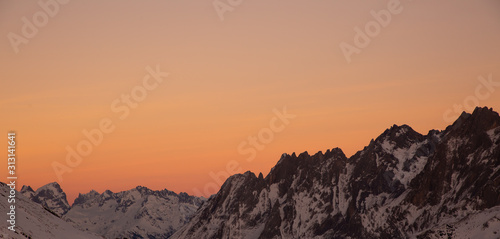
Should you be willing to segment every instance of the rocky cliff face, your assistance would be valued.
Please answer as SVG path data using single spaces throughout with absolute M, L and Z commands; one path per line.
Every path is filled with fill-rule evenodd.
M 56 215 L 61 216 L 65 214 L 71 207 L 67 201 L 66 195 L 58 183 L 54 182 L 48 184 L 41 187 L 35 191 L 29 186 L 23 186 L 20 192 L 22 194 L 34 202 L 39 204 Z
M 432 130 L 426 135 L 419 134 L 407 125 L 393 126 L 385 131 L 362 150 L 349 158 L 338 148 L 310 155 L 306 152 L 297 156 L 284 154 L 276 165 L 265 178 L 249 172 L 232 176 L 225 182 L 218 193 L 203 204 L 191 221 L 174 234 L 172 238 L 416 238 L 500 238 L 500 115 L 489 108 L 476 108 L 472 114 L 465 113 L 452 125 L 441 131 Z

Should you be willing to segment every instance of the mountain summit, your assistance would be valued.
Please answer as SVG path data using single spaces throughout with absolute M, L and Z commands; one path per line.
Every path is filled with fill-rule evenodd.
M 41 187 L 35 191 L 29 186 L 23 186 L 20 192 L 22 194 L 33 201 L 42 205 L 46 209 L 59 216 L 63 215 L 69 211 L 70 207 L 69 203 L 67 201 L 66 195 L 57 182 L 53 182 L 48 184 Z

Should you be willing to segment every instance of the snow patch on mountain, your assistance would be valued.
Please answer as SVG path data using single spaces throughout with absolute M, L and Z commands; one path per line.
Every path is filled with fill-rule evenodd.
M 500 207 L 495 207 L 480 212 L 480 211 L 473 212 L 467 215 L 461 220 L 455 223 L 443 223 L 442 225 L 433 228 L 419 235 L 419 238 L 440 239 L 450 238 L 459 239 L 481 238 L 482 239 L 496 239 L 500 238 Z
M 497 143 L 497 144 L 499 143 L 500 135 L 500 126 L 498 127 L 497 127 L 487 131 L 487 133 L 489 137 L 493 143 Z

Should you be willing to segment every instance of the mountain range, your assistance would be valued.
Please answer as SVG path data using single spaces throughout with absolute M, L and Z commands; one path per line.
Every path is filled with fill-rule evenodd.
M 232 176 L 226 180 L 218 193 L 203 204 L 191 221 L 175 233 L 172 238 L 500 238 L 500 116 L 491 109 L 477 107 L 472 114 L 464 113 L 453 124 L 442 131 L 432 130 L 425 135 L 416 132 L 408 125 L 392 126 L 362 149 L 348 159 L 339 147 L 312 155 L 306 152 L 299 154 L 284 154 L 266 177 L 249 172 Z
M 15 232 L 11 231 L 5 226 L 0 227 L 0 238 L 17 239 L 24 239 L 28 238 L 37 239 L 57 239 L 61 238 L 84 239 L 102 239 L 103 237 L 91 232 L 85 232 L 77 229 L 71 224 L 65 221 L 51 211 L 44 208 L 44 207 L 28 198 L 22 194 L 16 193 L 15 204 L 8 203 L 7 199 L 10 194 L 10 189 L 8 185 L 0 181 L 0 207 L 3 212 L 9 212 L 9 208 L 11 205 L 15 205 L 15 217 L 16 223 L 14 228 Z
M 191 196 L 185 193 L 175 193 L 166 189 L 158 191 L 139 186 L 130 190 L 116 193 L 107 190 L 101 194 L 93 190 L 86 194 L 80 194 L 71 206 L 67 202 L 66 195 L 58 183 L 54 182 L 41 187 L 35 191 L 30 186 L 23 186 L 20 192 L 22 200 L 15 205 L 38 209 L 31 214 L 41 222 L 54 220 L 53 225 L 37 224 L 38 228 L 46 227 L 48 232 L 56 232 L 63 228 L 67 227 L 82 233 L 89 231 L 95 236 L 107 238 L 168 238 L 178 229 L 189 221 L 200 205 L 204 202 L 205 198 Z M 24 227 L 20 227 L 17 233 L 33 238 L 75 238 L 72 237 L 46 236 L 39 231 L 30 229 L 26 231 Z M 0 204 L 4 207 L 8 207 L 7 198 L 8 193 L 0 195 L 5 198 Z M 9 191 L 8 185 L 1 185 L 5 192 Z M 50 220 L 42 219 L 49 216 Z M 19 224 L 24 224 L 22 220 Z
M 477 107 L 472 114 L 463 112 L 454 123 L 443 130 L 432 130 L 424 135 L 417 132 L 407 125 L 394 125 L 349 158 L 338 148 L 316 153 L 284 154 L 266 176 L 261 173 L 257 176 L 251 172 L 233 175 L 227 179 L 218 192 L 207 200 L 182 193 L 178 194 L 167 190 L 156 191 L 141 187 L 118 193 L 106 191 L 101 194 L 94 191 L 79 196 L 70 207 L 66 200 L 66 196 L 57 183 L 48 184 L 35 191 L 24 185 L 21 191 L 26 207 L 38 206 L 37 213 L 31 217 L 48 217 L 66 227 L 71 224 L 76 228 L 93 233 L 88 238 L 99 235 L 109 238 L 282 238 L 500 238 L 500 115 L 491 109 Z M 6 196 L 7 185 L 2 184 L 2 197 Z M 6 200 L 0 198 L 2 207 L 6 207 Z M 32 238 L 65 238 L 40 236 Z M 49 227 L 48 231 L 60 229 Z

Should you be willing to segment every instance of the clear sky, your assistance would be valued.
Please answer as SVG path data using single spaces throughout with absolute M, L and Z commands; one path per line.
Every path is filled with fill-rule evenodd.
M 208 196 L 217 180 L 212 179 L 210 171 L 224 178 L 228 172 L 249 170 L 266 175 L 284 153 L 307 151 L 313 153 L 340 146 L 349 157 L 393 124 L 408 124 L 424 135 L 431 129 L 443 129 L 459 114 L 454 105 L 470 112 L 476 104 L 500 109 L 500 2 L 495 0 L 474 1 L 456 0 L 430 1 L 419 0 L 391 1 L 306 1 L 298 0 L 276 1 L 215 1 L 203 1 L 72 1 L 60 3 L 53 0 L 27 1 L 0 0 L 0 128 L 6 139 L 8 130 L 17 131 L 18 149 L 18 184 L 29 184 L 35 189 L 49 182 L 59 181 L 71 201 L 81 192 L 110 190 L 115 191 L 127 190 L 138 185 Z M 67 163 L 68 147 L 74 149 L 86 138 L 82 131 L 98 128 L 103 118 L 115 128 L 77 162 Z M 171 73 L 153 89 L 140 92 L 147 66 L 157 67 L 162 71 Z M 147 93 L 133 108 L 120 97 L 132 93 Z M 297 116 L 284 123 L 275 119 L 285 106 L 287 113 Z M 64 165 L 73 171 L 63 172 L 60 180 L 53 165 Z M 354 50 L 346 59 L 345 49 Z M 258 145 L 250 140 L 255 135 Z M 150 78 L 148 84 L 156 83 Z

